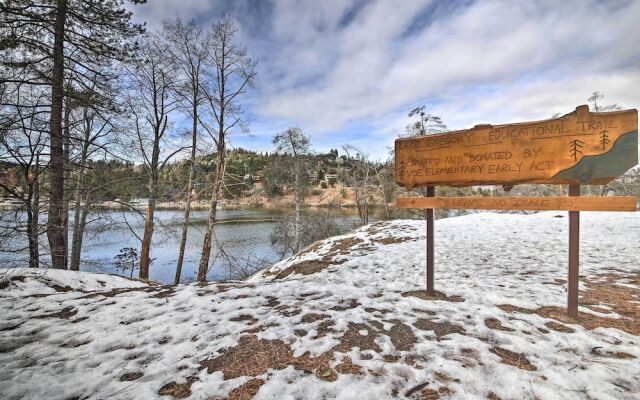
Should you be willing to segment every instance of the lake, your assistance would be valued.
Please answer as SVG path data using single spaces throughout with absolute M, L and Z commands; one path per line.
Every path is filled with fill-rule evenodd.
M 292 215 L 294 210 L 218 210 L 218 220 L 222 222 L 215 229 L 216 236 L 226 252 L 233 258 L 247 261 L 254 265 L 268 266 L 280 260 L 280 255 L 269 239 L 277 221 Z M 81 270 L 94 272 L 111 273 L 128 276 L 130 272 L 115 269 L 115 257 L 122 248 L 131 247 L 139 250 L 140 242 L 132 232 L 141 237 L 144 222 L 139 213 L 127 211 L 103 211 L 89 217 L 97 220 L 88 225 L 83 246 Z M 183 218 L 183 210 L 160 210 L 155 212 L 158 223 L 154 232 L 151 254 L 153 262 L 150 268 L 150 279 L 165 283 L 173 283 L 176 265 Z M 193 211 L 190 223 L 182 273 L 182 282 L 193 281 L 196 277 L 206 223 L 207 211 Z M 342 232 L 346 232 L 360 225 L 356 209 L 336 209 L 331 211 Z M 211 256 L 211 265 L 207 279 L 214 280 L 229 279 L 232 275 L 221 258 L 216 258 L 216 248 L 214 244 Z M 5 266 L 14 265 L 26 265 L 27 251 L 18 253 L 0 252 L 0 263 Z M 306 209 L 307 213 L 327 213 L 325 209 Z M 370 222 L 377 220 L 377 213 L 373 211 Z M 42 259 L 48 263 L 50 258 L 46 255 Z M 41 241 L 46 243 L 46 237 L 42 236 Z M 47 254 L 46 249 L 41 249 L 42 254 Z M 16 241 L 15 246 L 21 243 Z

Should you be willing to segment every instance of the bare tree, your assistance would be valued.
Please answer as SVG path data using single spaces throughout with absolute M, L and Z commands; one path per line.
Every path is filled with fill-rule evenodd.
M 176 87 L 177 94 L 183 106 L 184 110 L 188 113 L 192 123 L 190 158 L 189 163 L 189 174 L 185 201 L 183 222 L 174 284 L 178 284 L 180 280 L 189 225 L 192 197 L 194 186 L 199 118 L 199 109 L 204 100 L 201 88 L 204 68 L 208 58 L 208 49 L 205 34 L 193 20 L 185 24 L 179 17 L 174 20 L 165 22 L 163 32 L 168 45 L 168 51 L 173 61 L 180 71 L 180 78 Z
M 426 112 L 424 104 L 411 110 L 408 115 L 410 117 L 418 117 L 418 120 L 407 125 L 406 130 L 409 136 L 423 136 L 434 133 L 444 132 L 447 128 L 440 117 Z
M 176 75 L 175 66 L 166 59 L 163 48 L 156 38 L 147 35 L 141 59 L 130 72 L 129 76 L 132 82 L 132 91 L 128 100 L 128 110 L 132 113 L 135 130 L 134 141 L 139 151 L 148 175 L 148 200 L 140 256 L 139 278 L 144 279 L 149 279 L 150 251 L 154 227 L 154 215 L 157 201 L 159 172 L 166 165 L 167 161 L 181 149 L 177 149 L 166 157 L 162 162 L 160 158 L 162 149 L 169 126 L 169 114 L 176 110 L 178 104 L 174 95 L 174 84 Z
M 309 155 L 311 147 L 310 139 L 300 128 L 290 128 L 285 131 L 274 136 L 272 142 L 277 150 L 284 153 L 289 154 L 293 157 L 293 168 L 294 180 L 293 185 L 294 189 L 295 207 L 294 240 L 294 246 L 293 250 L 294 254 L 299 251 L 301 242 L 301 223 L 300 216 L 303 199 L 303 184 L 301 181 L 302 177 L 306 175 L 306 171 L 304 157 Z
M 303 212 L 300 219 L 300 226 L 301 226 L 298 246 L 302 248 L 320 240 L 333 236 L 339 235 L 345 232 L 349 228 L 346 226 L 342 226 L 337 218 L 336 211 L 339 207 L 337 204 L 333 203 L 319 212 Z M 277 251 L 281 259 L 296 252 L 296 242 L 291 229 L 293 222 L 290 218 L 284 218 L 276 223 L 270 236 L 271 244 Z
M 255 75 L 255 63 L 247 54 L 246 49 L 235 42 L 236 29 L 233 22 L 229 18 L 226 17 L 214 24 L 207 40 L 208 46 L 208 63 L 213 67 L 207 71 L 207 80 L 201 85 L 208 107 L 208 113 L 212 121 L 211 125 L 203 122 L 203 126 L 215 143 L 217 158 L 206 229 L 203 241 L 201 258 L 199 263 L 198 276 L 198 281 L 206 281 L 212 244 L 214 226 L 216 221 L 216 211 L 218 203 L 222 196 L 222 190 L 226 166 L 227 138 L 233 128 L 243 128 L 240 110 L 239 99 L 253 83 Z
M 347 157 L 347 164 L 351 169 L 350 180 L 349 184 L 354 187 L 356 205 L 361 222 L 361 225 L 367 225 L 369 222 L 369 199 L 370 195 L 368 191 L 370 183 L 370 177 L 372 165 L 366 154 L 356 147 L 349 144 L 341 146 Z
M 383 202 L 386 219 L 390 219 L 391 215 L 389 207 L 389 202 L 392 197 L 393 199 L 393 194 L 396 187 L 394 180 L 394 176 L 393 161 L 390 160 L 374 168 L 374 171 L 378 182 L 378 186 Z
M 47 127 L 47 113 L 42 111 L 48 106 L 47 94 L 39 88 L 26 85 L 16 85 L 11 91 L 11 95 L 2 98 L 0 105 L 0 164 L 4 164 L 0 176 L 0 193 L 4 192 L 18 206 L 13 215 L 7 214 L 0 223 L 0 235 L 6 239 L 0 242 L 12 244 L 26 236 L 28 244 L 29 267 L 36 268 L 40 266 L 39 238 L 43 230 L 39 220 L 41 204 L 41 182 L 48 158 Z M 2 251 L 23 251 L 21 247 L 10 246 Z
M 591 108 L 593 111 L 600 112 L 619 110 L 623 107 L 616 103 L 606 105 L 598 104 L 606 96 L 598 91 L 594 91 L 592 95 L 588 98 L 588 102 L 591 104 Z
M 80 270 L 80 263 L 83 239 L 87 223 L 87 218 L 92 205 L 94 194 L 101 189 L 88 187 L 86 180 L 87 171 L 90 167 L 90 161 L 98 152 L 106 151 L 114 141 L 107 139 L 113 135 L 115 114 L 118 110 L 112 105 L 102 105 L 102 99 L 91 89 L 95 86 L 90 86 L 76 99 L 77 128 L 71 138 L 77 151 L 77 155 L 71 160 L 75 166 L 70 183 L 74 183 L 73 198 L 73 218 L 70 265 L 70 269 L 76 271 Z

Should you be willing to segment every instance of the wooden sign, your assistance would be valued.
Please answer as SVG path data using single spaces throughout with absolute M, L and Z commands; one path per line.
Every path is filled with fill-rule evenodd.
M 587 105 L 577 107 L 575 111 L 559 118 L 541 121 L 499 125 L 478 125 L 470 129 L 426 136 L 397 139 L 395 143 L 395 183 L 410 190 L 417 186 L 434 185 L 461 186 L 529 183 L 552 184 L 604 184 L 623 174 L 638 163 L 638 110 L 629 110 L 609 112 L 590 112 Z
M 573 318 L 578 318 L 579 243 L 579 211 L 636 211 L 637 196 L 580 197 L 580 184 L 604 184 L 623 174 L 638 163 L 638 110 L 592 113 L 584 104 L 571 113 L 557 119 L 504 125 L 480 125 L 471 129 L 420 137 L 397 139 L 395 143 L 395 182 L 410 190 L 417 186 L 427 186 L 426 197 L 396 198 L 396 205 L 401 208 L 426 208 L 426 295 L 436 297 L 434 286 L 434 208 L 521 210 L 569 210 L 569 250 L 567 292 L 567 314 Z M 435 185 L 464 186 L 498 184 L 510 186 L 518 183 L 569 184 L 569 197 L 435 197 Z

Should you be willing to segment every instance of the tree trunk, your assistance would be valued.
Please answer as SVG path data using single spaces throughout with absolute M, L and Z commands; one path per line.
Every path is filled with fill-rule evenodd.
M 381 193 L 382 194 L 385 213 L 385 217 L 388 221 L 390 219 L 390 215 L 389 211 L 387 193 L 386 195 L 385 187 L 382 176 L 380 175 L 380 171 L 376 171 L 376 175 L 377 175 Z
M 70 270 L 79 271 L 80 252 L 80 248 L 82 237 L 83 232 L 80 231 L 80 216 L 81 212 L 79 202 L 76 200 L 74 211 L 74 217 L 72 237 L 72 243 L 70 266 Z
M 39 154 L 37 154 L 35 163 L 36 173 L 33 189 L 33 195 L 31 205 L 31 209 L 33 213 L 29 235 L 29 243 L 30 261 L 29 266 L 35 268 L 39 268 L 39 232 L 40 192 L 40 177 Z
M 387 196 L 383 185 L 382 188 L 382 194 L 384 206 L 385 213 L 385 217 L 388 221 L 390 219 L 390 215 L 389 211 L 388 202 Z
M 369 216 L 368 201 L 369 201 L 367 192 L 368 176 L 368 171 L 367 173 L 367 177 L 363 185 L 363 196 L 364 200 L 363 217 L 363 225 L 367 225 L 369 221 Z
M 63 229 L 65 233 L 64 237 L 65 241 L 65 252 L 69 251 L 68 235 L 69 231 L 69 207 L 70 199 L 69 192 L 70 160 L 70 103 L 69 99 L 66 95 L 63 107 L 63 113 L 64 117 L 63 122 L 63 153 L 64 157 L 63 166 L 64 169 L 63 174 L 64 183 L 63 198 L 63 202 L 62 206 L 63 210 Z M 67 260 L 67 264 L 69 263 L 68 258 L 68 254 L 66 254 Z
M 78 175 L 78 179 L 76 183 L 74 205 L 74 213 L 71 250 L 70 270 L 79 271 L 79 267 L 81 256 L 81 251 L 82 239 L 84 232 L 84 227 L 81 227 L 81 214 L 86 212 L 88 197 L 86 200 L 84 205 L 82 205 L 82 195 L 84 190 L 85 174 L 85 170 L 89 144 L 89 135 L 85 133 L 85 139 L 83 144 Z
M 181 238 L 180 242 L 179 253 L 174 281 L 175 285 L 179 284 L 181 276 L 181 272 L 184 259 L 184 255 L 187 238 L 192 196 L 192 192 L 194 187 L 196 155 L 197 133 L 197 98 L 194 97 L 193 115 L 192 140 L 190 166 L 187 190 L 187 194 L 185 207 Z
M 184 212 L 183 223 L 180 242 L 178 259 L 176 267 L 176 272 L 174 280 L 175 285 L 179 284 L 181 276 L 181 272 L 183 263 L 186 244 L 188 232 L 188 227 L 190 219 L 191 197 L 191 193 L 193 190 L 193 167 L 190 168 L 188 187 L 187 188 L 187 195 L 185 207 Z
M 83 241 L 83 237 L 86 226 L 86 220 L 89 212 L 84 206 L 81 210 L 79 219 L 77 229 L 78 230 L 74 229 L 73 236 L 73 244 L 71 260 L 71 270 L 79 271 L 80 262 L 81 258 L 81 253 Z
M 144 231 L 141 249 L 139 279 L 149 279 L 150 251 L 152 240 L 154 225 L 154 214 L 156 205 L 157 187 L 157 180 L 156 173 L 152 173 L 150 179 L 149 196 L 145 220 Z
M 84 176 L 84 167 L 81 165 L 78 180 L 78 185 L 76 189 L 74 207 L 74 213 L 72 237 L 72 246 L 71 253 L 70 270 L 79 271 L 79 262 L 80 262 L 82 238 L 84 232 L 81 228 L 81 214 L 87 210 L 85 210 L 86 204 L 82 206 L 82 195 Z
M 66 269 L 67 265 L 66 234 L 64 227 L 64 210 L 63 206 L 64 196 L 64 158 L 62 124 L 62 113 L 64 94 L 63 80 L 64 76 L 64 36 L 67 8 L 67 0 L 57 0 L 54 28 L 53 62 L 51 92 L 50 139 L 50 152 L 49 175 L 50 186 L 49 193 L 49 205 L 47 227 L 47 235 L 51 254 L 52 266 L 59 269 Z
M 38 268 L 38 249 L 37 226 L 35 226 L 36 230 L 34 232 L 34 218 L 37 213 L 36 209 L 34 213 L 33 204 L 34 184 L 30 183 L 28 186 L 29 196 L 28 194 L 27 217 L 27 225 L 26 229 L 27 233 L 29 250 L 29 268 Z
M 158 174 L 160 146 L 160 133 L 161 125 L 159 122 L 156 126 L 155 138 L 152 153 L 152 158 L 149 167 L 149 196 L 145 221 L 144 230 L 141 248 L 139 275 L 139 279 L 149 279 L 150 254 L 154 225 L 154 215 L 156 206 L 157 198 Z
M 359 184 L 356 180 L 354 188 L 355 194 L 355 199 L 361 224 L 363 226 L 368 224 L 368 201 L 366 197 L 366 190 L 364 184 L 362 188 L 358 186 Z
M 203 243 L 202 253 L 199 265 L 198 276 L 197 278 L 199 282 L 205 282 L 208 270 L 214 225 L 216 221 L 216 215 L 217 205 L 220 198 L 220 194 L 224 177 L 226 162 L 226 150 L 224 147 L 224 140 L 218 142 L 222 144 L 218 146 L 218 159 L 216 165 L 216 173 L 214 179 L 209 214 L 208 213 L 207 227 Z M 223 132 L 222 128 L 219 132 Z
M 33 230 L 33 215 L 31 203 L 27 209 L 27 232 L 29 251 L 29 268 L 37 268 L 37 238 Z
M 80 231 L 80 217 L 81 211 L 79 207 L 74 209 L 74 219 L 72 237 L 72 245 L 70 265 L 70 270 L 79 271 L 80 255 L 80 248 L 82 240 L 82 233 L 84 233 Z
M 27 182 L 27 198 L 26 205 L 27 223 L 26 230 L 28 242 L 29 254 L 29 268 L 39 268 L 39 258 L 38 237 L 39 233 L 38 229 L 39 201 L 39 154 L 36 152 L 34 168 L 36 172 L 32 174 L 31 168 L 25 168 L 25 179 Z

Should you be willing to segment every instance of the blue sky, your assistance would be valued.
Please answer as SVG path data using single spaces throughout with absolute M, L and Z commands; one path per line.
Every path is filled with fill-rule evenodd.
M 310 134 L 317 151 L 324 151 L 348 143 L 358 146 L 376 160 L 386 158 L 388 148 L 409 122 L 407 112 L 416 106 L 425 104 L 429 112 L 440 116 L 451 130 L 466 128 L 479 123 L 500 123 L 547 118 L 556 113 L 568 113 L 585 101 L 596 89 L 605 94 L 605 103 L 617 103 L 626 108 L 638 108 L 640 104 L 640 1 L 467 1 L 315 0 L 301 1 L 150 0 L 147 4 L 134 8 L 135 19 L 146 21 L 149 30 L 158 29 L 163 19 L 178 16 L 206 25 L 227 13 L 239 26 L 239 39 L 259 62 L 255 87 L 245 99 L 243 104 L 252 134 L 232 136 L 231 145 L 257 150 L 271 150 L 271 136 L 290 126 L 298 126 Z

